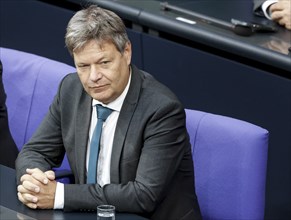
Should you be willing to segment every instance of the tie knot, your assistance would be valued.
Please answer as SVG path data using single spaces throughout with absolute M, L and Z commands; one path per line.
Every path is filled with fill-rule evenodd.
M 97 114 L 97 118 L 103 120 L 101 121 L 105 121 L 110 114 L 111 114 L 112 110 L 113 109 L 110 109 L 101 105 L 96 105 Z

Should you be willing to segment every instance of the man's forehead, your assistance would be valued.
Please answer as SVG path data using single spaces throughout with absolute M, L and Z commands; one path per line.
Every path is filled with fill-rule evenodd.
M 83 51 L 84 50 L 88 48 L 91 48 L 92 46 L 97 49 L 101 51 L 106 49 L 104 48 L 107 47 L 114 47 L 116 48 L 113 42 L 112 41 L 112 40 L 97 39 L 93 39 L 85 43 L 80 47 L 75 49 L 74 52 L 78 53 Z

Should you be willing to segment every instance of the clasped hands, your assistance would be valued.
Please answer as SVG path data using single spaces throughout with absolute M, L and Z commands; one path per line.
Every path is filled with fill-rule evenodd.
M 30 208 L 34 209 L 38 208 L 43 209 L 52 209 L 54 206 L 54 202 L 57 182 L 55 180 L 55 174 L 52 170 L 44 172 L 37 168 L 32 169 L 26 169 L 27 173 L 23 175 L 20 179 L 21 184 L 17 188 L 18 194 L 18 199 L 24 204 Z

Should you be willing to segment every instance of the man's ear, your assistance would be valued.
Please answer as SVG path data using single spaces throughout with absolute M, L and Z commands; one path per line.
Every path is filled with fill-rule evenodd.
M 127 61 L 127 63 L 129 66 L 131 62 L 132 52 L 131 43 L 132 42 L 128 41 L 125 46 L 123 55 L 124 55 Z

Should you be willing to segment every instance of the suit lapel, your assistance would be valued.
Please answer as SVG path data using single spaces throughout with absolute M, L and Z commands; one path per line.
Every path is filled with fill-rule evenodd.
M 127 131 L 132 117 L 135 110 L 138 99 L 140 92 L 142 81 L 139 70 L 136 67 L 132 66 L 132 73 L 130 87 L 127 94 L 122 107 L 120 113 L 117 124 L 114 137 L 112 153 L 111 160 L 111 164 L 110 175 L 111 183 L 119 183 L 120 181 L 119 165 L 122 151 Z
M 91 107 L 92 100 L 90 96 L 83 90 L 78 108 L 76 119 L 76 125 L 75 129 L 76 133 L 75 138 L 75 144 L 76 149 L 75 152 L 76 164 L 79 180 L 81 184 L 85 183 L 86 181 L 86 154 L 88 139 L 90 125 L 92 108 Z

